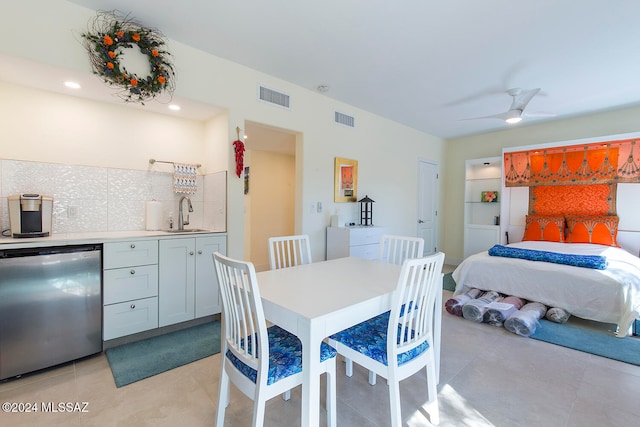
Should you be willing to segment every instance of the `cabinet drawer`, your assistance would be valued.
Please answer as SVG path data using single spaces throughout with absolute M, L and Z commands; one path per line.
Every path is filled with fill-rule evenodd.
M 108 340 L 148 330 L 153 329 L 158 327 L 158 300 L 156 296 L 149 298 L 104 306 L 104 317 L 103 340 Z
M 384 229 L 380 228 L 368 228 L 358 228 L 350 229 L 350 246 L 357 246 L 362 245 L 375 244 L 379 243 L 381 238 L 384 233 Z
M 135 241 L 108 243 L 104 244 L 103 249 L 103 268 L 106 269 L 153 264 L 157 264 L 158 260 L 158 240 L 143 240 L 141 241 Z
M 354 246 L 350 247 L 350 256 L 368 259 L 373 259 L 371 260 L 377 259 L 378 256 L 379 244 L 372 244 L 370 245 L 366 245 Z
M 158 294 L 158 269 L 157 265 L 147 265 L 107 270 L 104 271 L 104 277 L 103 296 L 105 305 L 155 296 Z

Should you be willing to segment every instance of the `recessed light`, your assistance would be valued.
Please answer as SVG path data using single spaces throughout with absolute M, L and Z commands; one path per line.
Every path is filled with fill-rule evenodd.
M 79 83 L 71 81 L 68 81 L 64 82 L 65 86 L 72 89 L 80 89 L 81 87 Z
M 180 106 L 176 104 L 171 104 L 167 107 L 170 109 L 174 111 L 178 111 L 180 110 Z

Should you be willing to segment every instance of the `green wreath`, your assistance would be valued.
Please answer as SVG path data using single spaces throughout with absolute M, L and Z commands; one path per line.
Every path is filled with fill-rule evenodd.
M 170 53 L 164 50 L 165 42 L 164 37 L 157 31 L 143 26 L 127 18 L 119 19 L 114 12 L 99 12 L 90 26 L 90 31 L 82 34 L 84 45 L 88 53 L 94 74 L 99 75 L 109 86 L 116 86 L 121 88 L 117 94 L 126 102 L 140 102 L 143 106 L 145 100 L 154 98 L 164 91 L 168 91 L 172 95 L 175 86 L 173 66 L 170 60 Z M 146 76 L 139 76 L 134 73 L 130 73 L 121 63 L 119 58 L 124 54 L 123 49 L 132 48 L 138 46 L 141 53 L 147 57 L 150 67 L 150 74 Z

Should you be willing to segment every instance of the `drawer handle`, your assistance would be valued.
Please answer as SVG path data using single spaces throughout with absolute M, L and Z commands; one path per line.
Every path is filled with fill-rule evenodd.
M 130 307 L 131 309 L 135 309 L 136 305 L 135 307 L 135 304 L 131 304 Z
M 136 245 L 135 247 L 135 244 L 131 244 L 130 247 L 131 249 L 135 249 Z
M 191 251 L 190 250 L 189 255 L 193 256 L 195 254 L 193 253 L 195 252 Z
M 133 269 L 131 269 L 130 272 L 131 275 L 134 275 L 135 274 L 135 270 Z
M 203 252 L 202 250 L 199 250 L 198 253 L 199 254 L 201 255 Z

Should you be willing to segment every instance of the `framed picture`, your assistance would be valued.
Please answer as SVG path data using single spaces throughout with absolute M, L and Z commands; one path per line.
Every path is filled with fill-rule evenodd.
M 481 201 L 483 202 L 490 203 L 497 202 L 498 200 L 498 191 L 485 191 L 481 192 Z
M 357 187 L 358 161 L 336 157 L 335 162 L 334 191 L 334 202 L 357 202 Z

